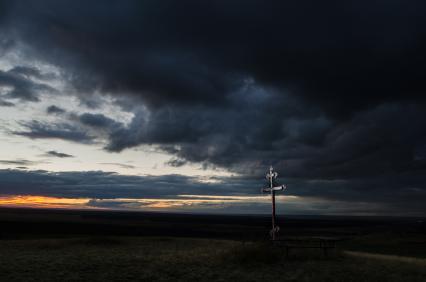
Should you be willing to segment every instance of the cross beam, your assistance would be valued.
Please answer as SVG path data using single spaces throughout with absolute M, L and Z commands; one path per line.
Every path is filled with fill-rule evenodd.
M 262 188 L 262 192 L 280 191 L 284 190 L 286 189 L 286 185 L 280 185 L 282 186 L 271 187 L 273 188 L 268 187 L 266 188 Z
M 272 228 L 270 232 L 270 233 L 272 240 L 275 240 L 278 232 L 279 232 L 279 228 L 276 224 L 276 218 L 275 197 L 275 192 L 278 191 L 282 191 L 286 189 L 287 187 L 286 185 L 276 186 L 274 186 L 273 181 L 274 183 L 274 179 L 276 179 L 278 175 L 278 173 L 274 171 L 272 166 L 271 165 L 269 171 L 266 175 L 266 179 L 267 179 L 269 183 L 269 187 L 263 188 L 262 188 L 261 192 L 270 192 L 271 194 L 272 208 Z

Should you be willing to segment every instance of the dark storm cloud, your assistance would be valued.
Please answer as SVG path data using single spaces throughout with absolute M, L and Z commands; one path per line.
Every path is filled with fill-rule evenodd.
M 208 167 L 220 166 L 253 178 L 263 177 L 264 169 L 271 163 L 303 193 L 333 199 L 362 198 L 360 190 L 369 189 L 372 198 L 383 204 L 380 197 L 402 209 L 403 202 L 392 200 L 392 193 L 417 206 L 419 199 L 424 199 L 426 166 L 426 83 L 426 20 L 424 16 L 426 5 L 423 1 L 337 1 L 219 1 L 113 1 L 106 3 L 75 1 L 65 3 L 56 1 L 8 1 L 0 14 L 3 34 L 0 43 L 6 49 L 18 43 L 26 47 L 26 56 L 46 61 L 63 69 L 65 81 L 78 92 L 82 103 L 93 108 L 103 107 L 94 93 L 105 93 L 114 98 L 123 109 L 134 113 L 133 119 L 126 125 L 105 115 L 88 113 L 73 117 L 74 129 L 61 130 L 44 125 L 31 124 L 29 131 L 17 133 L 26 136 L 52 136 L 72 140 L 90 139 L 81 127 L 88 128 L 108 138 L 105 150 L 117 152 L 143 144 L 155 144 L 159 149 L 174 155 L 169 165 L 178 166 L 187 162 L 198 162 Z M 25 85 L 21 81 L 35 76 L 32 70 L 17 69 L 0 74 L 16 80 L 8 85 Z M 33 84 L 22 89 L 34 89 Z M 76 131 L 81 137 L 73 137 Z
M 166 162 L 166 164 L 173 167 L 180 167 L 186 164 L 187 162 L 187 161 L 183 159 L 174 158 Z
M 27 129 L 22 131 L 13 131 L 11 134 L 23 136 L 33 139 L 59 139 L 86 144 L 93 144 L 96 138 L 103 138 L 106 133 L 107 137 L 117 131 L 120 131 L 124 129 L 124 125 L 102 114 L 98 114 L 84 113 L 79 115 L 74 113 L 69 113 L 66 117 L 68 121 L 66 122 L 50 123 L 33 120 L 28 122 L 23 121 L 19 124 Z M 47 113 L 61 115 L 68 111 L 53 105 L 51 105 L 46 109 Z
M 88 107 L 90 109 L 97 109 L 101 108 L 102 104 L 102 102 L 96 97 L 89 97 L 81 95 L 79 96 L 78 96 L 80 104 L 80 105 Z
M 50 80 L 56 78 L 56 76 L 52 73 L 44 73 L 42 72 L 38 69 L 33 67 L 23 66 L 17 66 L 8 71 L 8 72 L 14 74 L 20 75 L 29 78 L 35 78 L 41 80 Z
M 128 129 L 120 128 L 111 133 L 111 143 L 106 147 L 114 152 L 143 143 L 180 144 L 180 155 L 192 161 L 209 161 L 223 165 L 237 161 L 244 152 L 257 154 L 262 159 L 282 159 L 279 151 L 275 158 L 267 152 L 280 150 L 280 144 L 300 155 L 310 152 L 328 157 L 328 150 L 319 153 L 314 147 L 323 145 L 332 126 L 354 126 L 351 121 L 363 109 L 368 110 L 393 101 L 419 101 L 423 103 L 421 70 L 424 64 L 422 57 L 418 57 L 423 41 L 423 20 L 420 2 L 408 5 L 401 3 L 366 3 L 333 5 L 313 2 L 294 4 L 273 1 L 265 5 L 253 0 L 240 5 L 220 1 L 213 4 L 188 1 L 186 5 L 169 2 L 162 5 L 133 2 L 118 3 L 107 6 L 87 5 L 76 21 L 73 12 L 81 11 L 80 5 L 72 3 L 63 6 L 51 1 L 41 5 L 34 5 L 28 20 L 32 25 L 22 22 L 18 33 L 51 26 L 50 31 L 30 40 L 37 53 L 43 57 L 41 47 L 52 46 L 69 60 L 55 62 L 92 75 L 74 75 L 76 86 L 100 87 L 109 92 L 123 91 L 133 93 L 156 105 L 148 121 L 144 115 L 137 115 Z M 252 77 L 257 85 L 274 85 L 278 94 L 265 102 L 274 104 L 258 110 L 256 102 L 247 105 L 246 95 L 233 100 L 233 95 L 245 86 L 244 77 Z M 82 116 L 82 122 L 111 124 L 107 117 Z M 283 92 L 296 97 L 296 106 L 306 111 L 302 113 L 287 106 L 289 98 Z M 361 20 L 358 16 L 363 10 L 370 12 Z M 166 147 L 166 151 L 176 150 L 175 146 Z M 189 107 L 185 104 L 203 104 Z M 219 101 L 223 106 L 215 108 Z M 402 109 L 395 114 L 404 114 Z
M 66 112 L 66 110 L 54 105 L 50 105 L 46 110 L 47 113 L 50 114 L 62 114 Z
M 252 185 L 243 186 L 244 181 L 232 181 L 222 185 L 201 183 L 195 178 L 179 175 L 147 176 L 129 176 L 106 172 L 99 171 L 77 172 L 66 172 L 52 173 L 44 171 L 0 170 L 0 194 L 5 194 L 32 195 L 36 191 L 38 195 L 59 197 L 96 198 L 104 199 L 125 198 L 154 198 L 175 197 L 180 194 L 223 195 L 242 194 L 241 188 L 251 194 Z
M 94 137 L 90 135 L 85 131 L 73 125 L 65 123 L 52 124 L 48 124 L 41 122 L 36 121 L 32 121 L 27 123 L 21 123 L 28 131 L 14 131 L 13 134 L 18 135 L 24 136 L 33 139 L 60 139 L 80 143 L 93 143 Z
M 3 97 L 20 99 L 24 101 L 28 101 L 35 102 L 39 101 L 39 97 L 40 93 L 52 93 L 56 91 L 56 90 L 46 84 L 34 82 L 31 78 L 27 77 L 27 74 L 23 74 L 22 69 L 19 73 L 13 69 L 8 71 L 0 71 L 0 86 L 11 88 L 4 93 L 2 93 Z M 33 69 L 26 69 L 31 70 L 36 71 Z
M 62 158 L 71 158 L 75 156 L 68 154 L 55 151 L 50 151 L 46 152 L 47 157 L 48 156 Z
M 78 116 L 79 121 L 83 124 L 89 126 L 97 128 L 106 128 L 119 127 L 122 125 L 121 124 L 117 122 L 110 118 L 109 118 L 102 114 L 95 114 L 85 113 Z
M 165 103 L 225 103 L 227 94 L 241 84 L 241 76 L 250 75 L 259 83 L 290 87 L 309 102 L 321 105 L 329 114 L 346 116 L 359 109 L 371 106 L 384 101 L 422 99 L 425 59 L 422 51 L 425 46 L 425 20 L 423 16 L 425 5 L 423 1 L 396 1 L 389 3 L 385 1 L 332 2 L 303 1 L 297 2 L 275 1 L 218 1 L 210 2 L 188 1 L 181 2 L 171 1 L 113 1 L 101 8 L 97 2 L 75 1 L 66 4 L 55 1 L 44 1 L 42 5 L 37 1 L 16 1 L 7 12 L 6 26 L 13 30 L 18 38 L 32 45 L 39 56 L 74 69 L 79 68 L 71 79 L 82 89 L 100 88 L 108 92 L 131 92 L 143 97 L 148 102 L 161 105 Z

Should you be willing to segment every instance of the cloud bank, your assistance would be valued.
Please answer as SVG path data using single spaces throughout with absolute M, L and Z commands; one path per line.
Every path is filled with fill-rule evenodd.
M 402 211 L 411 208 L 418 210 L 418 199 L 426 200 L 426 141 L 425 58 L 426 36 L 425 3 L 421 1 L 356 1 L 325 2 L 311 1 L 217 1 L 211 2 L 189 1 L 125 1 L 103 3 L 82 1 L 62 3 L 54 1 L 2 1 L 0 11 L 1 51 L 19 49 L 23 59 L 30 58 L 49 63 L 61 69 L 61 78 L 70 91 L 57 95 L 75 95 L 94 110 L 102 106 L 95 96 L 100 93 L 111 98 L 124 110 L 134 116 L 128 124 L 100 113 L 69 114 L 70 110 L 51 105 L 46 111 L 66 119 L 48 124 L 36 120 L 23 122 L 24 129 L 13 133 L 28 138 L 52 138 L 93 145 L 95 139 L 104 142 L 104 150 L 116 153 L 143 145 L 154 145 L 159 150 L 172 155 L 169 166 L 178 167 L 188 163 L 200 163 L 207 167 L 221 167 L 251 179 L 261 178 L 266 167 L 271 163 L 290 181 L 299 184 L 300 193 L 330 199 L 368 199 L 393 205 L 395 195 L 403 199 L 397 207 Z M 2 106 L 13 106 L 8 99 L 37 102 L 41 92 L 55 92 L 46 82 L 55 75 L 18 65 L 0 73 L 0 86 L 5 87 L 0 100 Z

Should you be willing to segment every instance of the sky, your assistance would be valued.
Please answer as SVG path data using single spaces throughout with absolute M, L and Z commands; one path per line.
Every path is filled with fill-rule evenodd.
M 265 174 L 271 164 L 279 172 L 278 182 L 287 184 L 288 189 L 277 196 L 278 214 L 426 216 L 426 22 L 424 1 L 322 1 L 198 0 L 114 1 L 0 0 L 0 206 L 23 207 L 101 209 L 234 214 L 266 214 L 270 212 L 270 198 L 260 192 L 266 184 Z

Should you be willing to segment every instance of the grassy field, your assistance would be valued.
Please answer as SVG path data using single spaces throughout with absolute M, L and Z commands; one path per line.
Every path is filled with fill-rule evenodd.
M 387 255 L 393 255 L 405 257 L 409 257 L 422 258 L 426 260 L 426 234 L 416 234 L 393 232 L 387 232 L 385 233 L 375 233 L 362 236 L 357 236 L 346 241 L 340 245 L 345 248 L 343 249 L 361 252 L 375 253 Z
M 423 220 L 406 218 L 336 217 L 284 217 L 279 219 L 282 235 L 289 237 L 308 238 L 317 236 L 340 238 L 338 249 L 325 258 L 319 249 L 292 249 L 287 259 L 284 250 L 273 246 L 266 240 L 271 218 L 259 216 L 233 216 L 115 212 L 19 209 L 0 209 L 0 281 L 185 281 L 316 281 L 354 281 L 358 282 L 379 281 L 426 281 L 426 227 Z
M 422 259 L 415 261 L 402 261 L 396 257 L 371 257 L 356 253 L 346 253 L 339 251 L 327 258 L 322 257 L 320 251 L 298 252 L 286 259 L 281 250 L 274 248 L 266 242 L 245 242 L 225 240 L 159 237 L 109 237 L 98 236 L 81 238 L 4 240 L 0 240 L 0 281 L 199 281 L 358 281 L 426 281 L 426 265 Z

